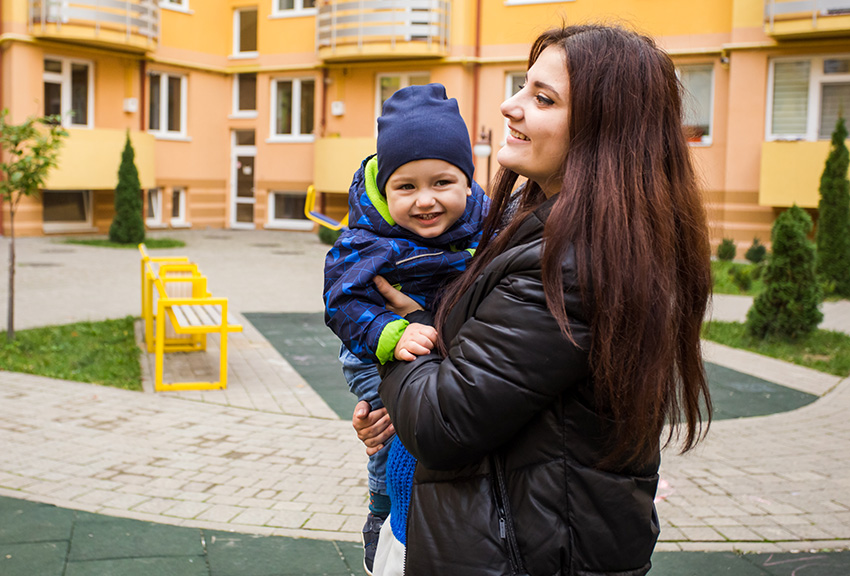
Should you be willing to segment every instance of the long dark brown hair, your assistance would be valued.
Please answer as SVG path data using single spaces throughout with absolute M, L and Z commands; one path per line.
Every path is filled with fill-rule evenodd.
M 528 64 L 530 68 L 544 49 L 554 45 L 564 50 L 569 84 L 569 149 L 561 167 L 561 186 L 543 231 L 542 276 L 547 305 L 566 337 L 570 338 L 563 296 L 562 262 L 570 245 L 574 247 L 581 294 L 591 319 L 590 366 L 597 409 L 612 419 L 611 442 L 603 465 L 615 466 L 648 463 L 655 457 L 664 424 L 671 425 L 666 440 L 682 439 L 682 452 L 692 449 L 708 429 L 712 409 L 700 348 L 700 328 L 711 291 L 709 238 L 706 219 L 682 122 L 682 90 L 673 62 L 651 39 L 618 27 L 583 25 L 546 31 L 533 43 Z M 506 228 L 496 235 L 519 175 L 503 167 L 495 178 L 491 205 L 480 247 L 468 270 L 456 281 L 437 310 L 437 326 L 443 326 L 449 312 L 492 259 L 504 250 L 525 215 L 546 199 L 538 183 L 530 182 L 523 188 L 519 211 Z

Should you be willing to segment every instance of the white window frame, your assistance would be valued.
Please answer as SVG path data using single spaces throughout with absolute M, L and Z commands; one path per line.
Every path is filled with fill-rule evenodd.
M 824 61 L 832 59 L 850 59 L 850 53 L 811 56 L 781 57 L 771 59 L 769 63 L 766 114 L 765 137 L 766 141 L 793 141 L 797 140 L 818 141 L 821 118 L 821 98 L 823 85 L 835 83 L 839 84 L 850 83 L 850 73 L 838 74 L 824 74 L 823 69 Z M 773 105 L 775 64 L 779 62 L 801 62 L 807 60 L 810 64 L 810 69 L 806 126 L 806 132 L 799 134 L 783 134 L 777 135 L 772 133 L 773 117 Z M 850 120 L 850 111 L 848 111 L 848 120 Z
M 183 186 L 174 186 L 171 191 L 172 209 L 172 213 L 170 219 L 170 223 L 173 228 L 189 228 L 190 226 L 186 219 L 186 205 L 187 189 Z M 176 205 L 178 206 L 178 216 L 173 216 L 175 203 L 174 199 L 176 193 L 179 199 Z
M 689 145 L 693 147 L 704 147 L 711 146 L 713 142 L 714 128 L 715 87 L 716 77 L 714 63 L 694 63 L 692 64 L 681 64 L 676 67 L 677 76 L 681 79 L 681 70 L 685 68 L 710 70 L 711 74 L 710 88 L 708 109 L 709 117 L 708 123 L 709 128 L 708 135 L 702 136 L 700 141 L 689 141 Z
M 68 128 L 79 128 L 94 129 L 94 63 L 88 60 L 55 56 L 51 55 L 44 55 L 43 60 L 54 60 L 62 63 L 62 73 L 43 71 L 43 83 L 47 82 L 60 84 L 61 98 L 60 108 L 61 112 L 61 126 Z M 69 113 L 72 107 L 71 84 L 72 80 L 71 73 L 73 64 L 80 64 L 88 66 L 87 107 L 87 124 L 74 123 L 73 119 Z
M 305 143 L 314 142 L 316 122 L 314 117 L 313 134 L 301 134 L 301 83 L 305 81 L 314 81 L 314 98 L 319 84 L 314 77 L 300 77 L 298 78 L 274 78 L 270 83 L 270 101 L 271 105 L 270 122 L 270 136 L 266 143 Z M 293 88 L 292 104 L 293 112 L 292 126 L 293 132 L 289 134 L 276 134 L 278 106 L 277 95 L 279 82 L 292 82 Z M 316 107 L 314 101 L 314 116 Z
M 259 88 L 258 73 L 255 83 L 255 110 L 239 110 L 240 100 L 240 88 L 239 73 L 234 73 L 233 76 L 232 107 L 231 118 L 258 118 L 257 101 L 256 95 Z
M 308 219 L 298 219 L 288 218 L 276 219 L 274 216 L 276 199 L 277 195 L 285 195 L 290 192 L 293 195 L 302 195 L 306 198 L 307 192 L 284 190 L 270 190 L 268 194 L 268 221 L 264 228 L 271 229 L 311 231 L 314 227 L 314 223 Z
M 160 228 L 165 227 L 162 218 L 163 192 L 164 191 L 163 187 L 155 187 L 146 190 L 145 199 L 145 204 L 146 208 L 150 207 L 153 203 L 154 213 L 152 214 L 148 210 L 145 218 L 145 223 L 148 228 Z M 155 192 L 156 196 L 151 204 L 151 194 L 154 194 Z
M 241 16 L 242 12 L 253 11 L 257 13 L 257 26 L 259 29 L 259 9 L 255 6 L 247 6 L 234 9 L 233 14 L 233 37 L 232 52 L 229 59 L 251 59 L 256 58 L 260 55 L 258 49 L 253 51 L 240 51 L 241 31 Z M 257 30 L 258 41 L 259 39 L 259 30 Z
M 195 13 L 189 8 L 189 0 L 159 0 L 159 6 L 162 8 L 184 13 L 191 14 Z
M 78 192 L 83 194 L 84 209 L 86 218 L 85 222 L 75 222 L 71 221 L 65 222 L 44 222 L 42 216 L 42 225 L 44 233 L 59 233 L 89 231 L 96 231 L 93 224 L 93 194 L 92 190 L 43 190 L 42 195 L 50 194 L 54 192 Z
M 272 0 L 272 5 L 271 18 L 288 18 L 308 16 L 315 16 L 317 13 L 317 7 L 304 7 L 304 0 L 294 0 L 294 7 L 291 9 L 279 9 L 279 0 Z
M 190 141 L 187 132 L 188 100 L 188 76 L 155 70 L 150 70 L 148 74 L 148 107 L 147 114 L 150 115 L 150 76 L 155 75 L 160 76 L 160 108 L 159 129 L 155 130 L 148 127 L 147 131 L 158 139 L 185 141 Z M 171 131 L 167 129 L 168 121 L 168 83 L 169 78 L 179 78 L 181 82 L 180 125 L 179 131 Z M 151 125 L 149 117 L 146 124 Z
M 431 73 L 428 69 L 423 71 L 401 72 L 395 72 L 381 73 L 376 75 L 375 84 L 375 135 L 377 138 L 377 119 L 381 116 L 383 103 L 381 100 L 381 79 L 388 78 L 396 77 L 400 78 L 399 86 L 398 90 L 405 88 L 410 86 L 410 78 L 414 76 L 423 76 L 428 75 L 430 84 L 431 80 Z
M 504 3 L 505 6 L 519 6 L 539 4 L 547 4 L 558 3 L 573 2 L 576 0 L 505 0 Z

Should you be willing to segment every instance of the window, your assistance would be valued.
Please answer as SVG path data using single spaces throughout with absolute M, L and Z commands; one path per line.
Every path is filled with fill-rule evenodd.
M 304 211 L 306 196 L 306 192 L 286 191 L 272 191 L 269 195 L 269 222 L 266 228 L 277 228 L 301 230 L 312 230 L 313 226 L 313 222 L 306 218 Z
M 678 72 L 684 89 L 683 100 L 684 116 L 683 120 L 688 138 L 691 143 L 711 144 L 712 138 L 713 88 L 713 65 L 693 65 L 691 66 L 680 66 Z
M 377 89 L 377 93 L 378 99 L 376 103 L 376 118 L 381 115 L 384 102 L 398 90 L 413 85 L 424 85 L 430 83 L 430 75 L 427 71 L 423 73 L 395 74 L 379 75 L 377 79 L 378 84 Z
M 271 100 L 273 108 L 271 133 L 272 140 L 295 141 L 313 141 L 314 117 L 315 79 L 282 79 L 273 81 L 271 85 L 272 89 Z
M 159 3 L 161 7 L 172 9 L 185 12 L 189 12 L 189 0 L 160 0 Z
M 840 115 L 850 118 L 850 56 L 802 58 L 782 58 L 771 61 L 769 83 L 766 139 L 771 140 L 808 140 L 829 139 Z
M 315 0 L 272 0 L 272 15 L 276 17 L 285 17 L 309 15 L 316 13 L 315 8 L 316 3 Z
M 160 137 L 175 137 L 186 138 L 186 85 L 187 81 L 186 77 L 162 73 L 154 72 L 149 74 L 149 131 Z
M 147 199 L 146 224 L 149 226 L 159 226 L 163 223 L 161 217 L 162 211 L 162 192 L 160 188 L 152 188 L 147 191 Z
M 171 219 L 170 220 L 172 226 L 176 227 L 187 226 L 186 217 L 186 189 L 182 187 L 173 187 L 172 192 Z
M 241 58 L 253 58 L 258 56 L 257 32 L 258 24 L 258 16 L 256 8 L 247 8 L 234 11 L 233 30 L 234 37 L 233 48 L 233 56 Z
M 257 113 L 256 104 L 256 95 L 257 77 L 256 73 L 242 73 L 233 76 L 234 87 L 233 92 L 233 100 L 234 104 L 233 111 L 233 115 L 244 117 L 256 117 Z
M 46 190 L 42 193 L 43 213 L 43 226 L 45 232 L 61 232 L 79 230 L 88 230 L 92 228 L 92 194 L 90 190 L 66 190 L 62 191 Z
M 93 127 L 94 100 L 92 63 L 88 62 L 61 58 L 48 57 L 44 58 L 44 115 L 61 115 L 61 125 L 67 127 Z

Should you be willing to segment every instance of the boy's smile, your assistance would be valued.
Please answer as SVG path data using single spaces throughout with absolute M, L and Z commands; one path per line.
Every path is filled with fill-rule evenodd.
M 466 176 L 459 168 L 448 162 L 436 159 L 425 159 L 409 162 L 401 166 L 388 179 L 385 189 L 389 212 L 396 224 L 424 238 L 435 238 L 449 229 L 464 213 L 466 206 L 466 199 L 471 193 Z

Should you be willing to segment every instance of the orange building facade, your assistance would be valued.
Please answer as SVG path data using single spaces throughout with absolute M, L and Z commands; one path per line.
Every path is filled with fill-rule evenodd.
M 16 221 L 16 234 L 106 233 L 113 214 L 113 191 L 125 135 L 131 136 L 145 197 L 145 218 L 149 228 L 222 228 L 314 230 L 302 213 L 308 186 L 316 186 L 321 211 L 338 218 L 345 214 L 347 186 L 361 159 L 375 150 L 375 124 L 382 102 L 401 86 L 440 81 L 458 101 L 473 143 L 490 145 L 478 147 L 476 178 L 483 185 L 497 169 L 494 155 L 506 135 L 498 105 L 522 83 L 529 44 L 540 31 L 561 23 L 602 22 L 623 24 L 653 36 L 673 56 L 687 91 L 687 124 L 710 216 L 714 243 L 733 237 L 742 248 L 757 237 L 766 242 L 777 213 L 794 203 L 814 210 L 830 133 L 840 113 L 850 109 L 850 0 L 562 0 L 112 0 L 1 0 L 0 107 L 9 108 L 12 123 L 33 115 L 58 113 L 71 134 L 40 198 L 22 202 Z M 8 210 L 4 208 L 2 234 L 8 229 Z

